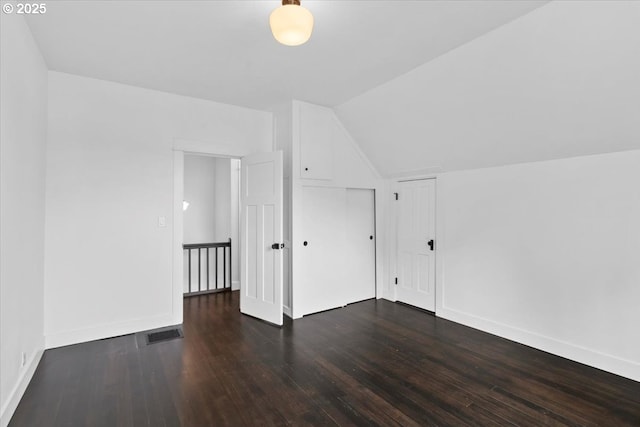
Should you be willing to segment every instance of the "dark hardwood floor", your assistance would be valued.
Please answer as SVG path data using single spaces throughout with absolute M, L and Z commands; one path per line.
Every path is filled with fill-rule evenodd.
M 371 300 L 289 322 L 279 329 L 238 313 L 238 292 L 188 298 L 184 303 L 184 338 L 145 346 L 140 334 L 117 337 L 47 351 L 12 420 L 10 426 L 134 426 L 307 425 L 452 425 L 519 425 L 523 426 L 564 425 L 640 426 L 640 384 L 444 320 L 400 304 Z

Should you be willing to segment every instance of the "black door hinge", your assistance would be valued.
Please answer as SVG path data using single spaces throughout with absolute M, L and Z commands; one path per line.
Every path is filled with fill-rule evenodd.
M 396 276 L 395 281 L 395 285 L 399 284 L 398 283 L 398 279 Z
M 395 192 L 394 195 L 395 195 L 395 199 L 396 201 L 399 200 L 399 193 Z

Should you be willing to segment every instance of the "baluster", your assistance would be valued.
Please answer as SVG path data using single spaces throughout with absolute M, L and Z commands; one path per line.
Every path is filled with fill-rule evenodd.
M 188 284 L 189 292 L 191 292 L 191 249 L 188 249 Z

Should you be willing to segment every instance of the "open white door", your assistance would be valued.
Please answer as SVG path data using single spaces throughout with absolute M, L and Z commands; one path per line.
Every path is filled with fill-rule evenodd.
M 283 325 L 283 303 L 282 299 L 283 287 L 283 174 L 282 151 L 254 154 L 242 158 L 241 167 L 241 263 L 240 312 L 277 325 Z

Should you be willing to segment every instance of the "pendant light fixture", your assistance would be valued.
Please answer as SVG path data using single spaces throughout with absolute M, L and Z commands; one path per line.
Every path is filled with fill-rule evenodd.
M 309 10 L 301 6 L 299 0 L 282 0 L 282 5 L 271 13 L 269 21 L 271 30 L 275 39 L 282 44 L 289 46 L 298 46 L 308 41 L 312 33 L 314 22 L 313 16 Z

